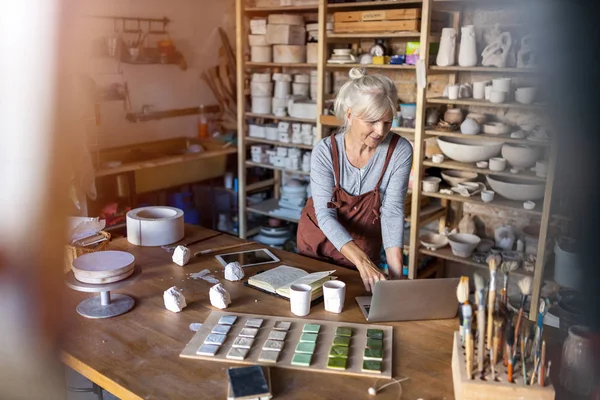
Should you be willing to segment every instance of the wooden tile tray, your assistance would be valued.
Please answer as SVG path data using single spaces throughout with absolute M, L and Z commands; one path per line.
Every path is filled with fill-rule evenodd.
M 233 313 L 218 311 L 212 311 L 201 327 L 182 351 L 179 357 L 224 362 L 232 364 L 254 364 L 302 370 L 311 370 L 320 372 L 360 376 L 378 377 L 392 379 L 393 328 L 389 326 L 374 325 L 283 317 L 253 314 Z M 335 335 L 336 328 L 341 326 L 353 328 L 347 367 L 346 371 L 327 368 L 328 354 Z M 362 372 L 363 354 L 367 338 L 367 329 L 380 329 L 384 331 L 382 373 Z M 308 323 L 321 325 L 316 348 L 309 367 L 292 365 L 291 361 L 297 344 L 302 333 L 303 326 Z M 264 321 L 247 356 L 244 360 L 234 360 L 225 358 L 235 340 L 249 318 L 260 318 Z M 267 363 L 258 361 L 264 343 L 277 321 L 287 321 L 292 323 L 287 335 L 283 349 L 276 363 Z M 229 332 L 225 341 L 215 356 L 198 355 L 196 352 L 222 316 L 237 315 L 237 319 Z
M 515 365 L 513 373 L 514 384 L 507 382 L 507 369 L 500 361 L 495 368 L 497 381 L 491 381 L 490 374 L 485 372 L 490 370 L 488 363 L 486 360 L 484 371 L 486 380 L 481 379 L 476 370 L 473 375 L 474 379 L 467 379 L 465 364 L 466 361 L 464 351 L 459 332 L 455 332 L 453 344 L 452 365 L 452 370 L 454 389 L 454 393 L 456 400 L 483 400 L 492 399 L 553 400 L 555 397 L 555 392 L 553 387 L 550 383 L 543 387 L 536 384 L 531 386 L 523 384 L 523 379 L 520 362 Z M 474 364 L 476 364 L 477 356 L 477 350 L 475 347 Z

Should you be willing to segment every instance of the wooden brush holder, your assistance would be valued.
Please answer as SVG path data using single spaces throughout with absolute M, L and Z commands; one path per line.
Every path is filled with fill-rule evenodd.
M 508 382 L 507 368 L 500 360 L 495 367 L 495 382 L 491 378 L 491 368 L 489 364 L 489 357 L 484 357 L 484 370 L 482 378 L 477 369 L 477 346 L 475 340 L 474 358 L 472 379 L 468 379 L 466 371 L 466 363 L 465 352 L 459 332 L 454 332 L 452 363 L 452 369 L 454 389 L 454 393 L 456 400 L 512 399 L 531 400 L 554 400 L 555 392 L 548 379 L 545 387 L 538 386 L 537 382 L 533 385 L 524 385 L 520 359 L 513 367 L 513 382 Z M 531 377 L 532 366 L 528 371 L 528 381 Z

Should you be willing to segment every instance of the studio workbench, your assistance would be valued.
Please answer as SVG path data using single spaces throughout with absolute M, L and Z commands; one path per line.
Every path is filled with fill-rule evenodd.
M 190 323 L 202 323 L 214 308 L 210 305 L 208 293 L 212 284 L 202 279 L 196 280 L 189 278 L 189 274 L 209 269 L 214 277 L 220 280 L 231 294 L 232 303 L 225 311 L 288 317 L 295 317 L 290 311 L 289 302 L 244 286 L 242 282 L 229 282 L 223 278 L 223 268 L 213 255 L 195 257 L 183 268 L 171 262 L 171 254 L 159 247 L 136 247 L 123 238 L 111 241 L 110 249 L 128 251 L 134 255 L 143 273 L 138 281 L 114 292 L 126 294 L 135 299 L 135 307 L 128 313 L 109 319 L 88 319 L 76 314 L 77 303 L 93 294 L 67 290 L 66 312 L 70 314 L 71 325 L 62 348 L 62 360 L 68 366 L 121 399 L 225 399 L 227 386 L 226 370 L 231 364 L 180 358 L 179 354 L 195 333 L 189 330 Z M 393 376 L 411 378 L 402 383 L 404 399 L 453 399 L 451 364 L 453 333 L 459 325 L 456 320 L 381 323 L 393 327 Z M 319 373 L 315 371 L 302 371 L 271 367 L 272 392 L 275 399 L 368 399 L 367 389 L 378 379 Z M 307 319 L 338 321 L 363 324 L 367 323 L 353 298 L 366 294 L 358 272 L 320 262 L 288 252 L 272 250 L 282 262 L 245 268 L 246 278 L 260 271 L 283 264 L 301 268 L 309 272 L 337 269 L 335 275 L 347 285 L 345 306 L 341 315 L 326 312 L 322 303 L 313 306 Z M 182 287 L 188 306 L 181 313 L 173 313 L 164 307 L 163 292 L 173 286 Z M 246 242 L 233 236 L 223 235 L 189 247 L 194 251 Z M 214 233 L 206 229 L 186 226 L 186 240 L 200 239 Z M 398 385 L 391 385 L 377 395 L 378 400 L 398 398 Z M 250 244 L 233 250 L 225 250 L 220 253 L 262 248 L 261 244 Z M 389 381 L 380 379 L 378 386 Z

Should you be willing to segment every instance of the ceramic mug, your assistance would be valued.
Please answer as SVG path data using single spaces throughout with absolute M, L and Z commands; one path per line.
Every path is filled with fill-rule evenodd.
M 324 283 L 323 287 L 324 307 L 326 311 L 334 313 L 341 313 L 343 309 L 345 299 L 346 285 L 345 283 L 338 280 L 331 280 Z
M 547 169 L 548 167 L 546 162 L 544 161 L 537 161 L 535 166 L 531 170 L 535 172 L 536 172 L 536 176 L 544 178 L 547 174 Z
M 511 78 L 497 78 L 492 80 L 492 86 L 494 91 L 500 91 L 508 93 L 510 92 L 511 82 Z
M 479 82 L 473 82 L 473 98 L 476 99 L 484 99 L 485 97 L 485 88 L 488 83 L 487 81 L 481 81 Z
M 495 192 L 491 190 L 483 190 L 481 193 L 481 198 L 483 202 L 488 203 L 494 200 Z
M 292 313 L 298 316 L 304 316 L 308 315 L 310 311 L 311 299 L 312 290 L 310 285 L 304 284 L 295 284 L 290 286 L 290 305 Z
M 424 177 L 422 181 L 422 188 L 423 192 L 430 193 L 434 193 L 438 192 L 441 179 L 437 177 Z
M 489 101 L 491 96 L 492 88 L 492 86 L 490 85 L 486 86 L 485 85 L 484 92 L 485 100 Z
M 498 172 L 503 171 L 506 167 L 506 160 L 503 158 L 498 157 L 494 157 L 489 159 L 489 170 Z
M 454 100 L 458 99 L 458 97 L 460 86 L 458 85 L 449 85 L 448 88 L 448 97 L 450 100 Z
M 492 90 L 490 95 L 490 99 L 489 99 L 491 103 L 503 103 L 506 99 L 506 92 L 502 91 Z
M 443 154 L 434 154 L 432 157 L 432 161 L 437 164 L 439 164 L 443 162 L 445 158 Z

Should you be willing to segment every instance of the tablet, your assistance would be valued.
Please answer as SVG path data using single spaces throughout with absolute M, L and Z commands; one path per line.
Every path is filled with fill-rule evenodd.
M 245 267 L 270 263 L 281 261 L 267 249 L 263 248 L 263 249 L 243 251 L 224 254 L 215 256 L 218 261 L 224 266 L 232 262 L 239 262 L 242 267 Z

